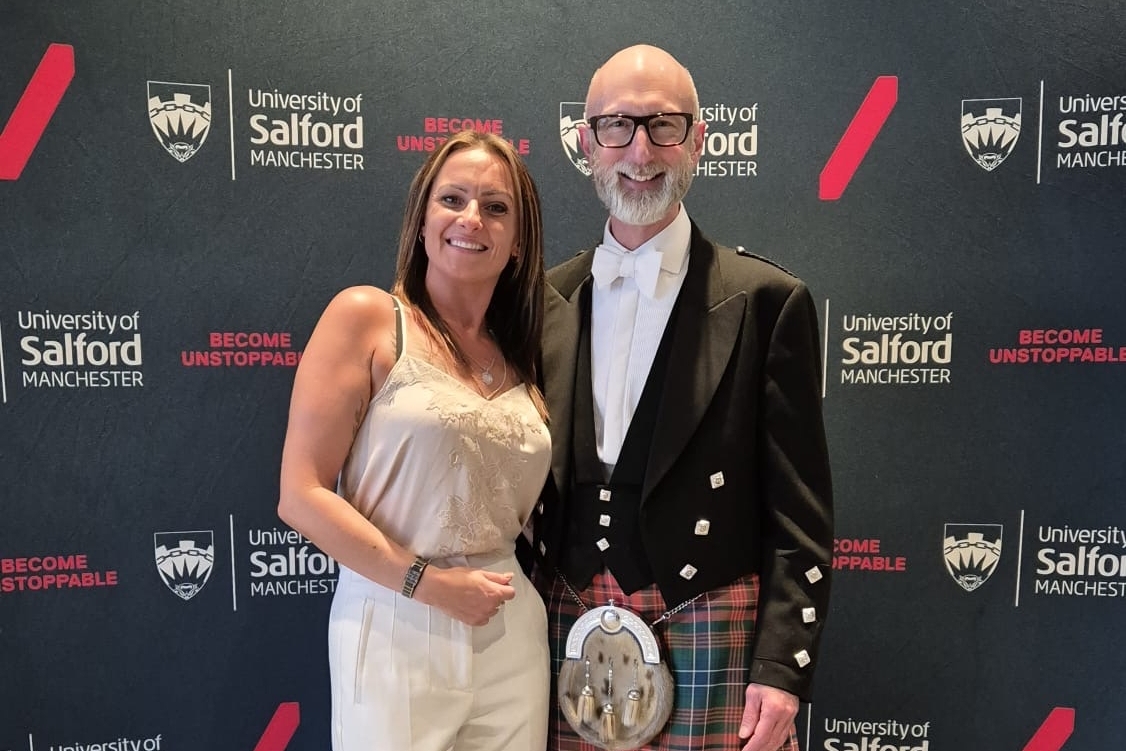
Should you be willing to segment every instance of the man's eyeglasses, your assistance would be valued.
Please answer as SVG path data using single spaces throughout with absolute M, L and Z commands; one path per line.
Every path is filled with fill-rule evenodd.
M 599 146 L 610 148 L 622 148 L 631 144 L 638 127 L 645 127 L 649 141 L 654 145 L 665 147 L 676 146 L 684 143 L 693 120 L 693 114 L 681 113 L 660 113 L 644 116 L 636 116 L 620 114 L 610 114 L 591 117 L 587 121 Z

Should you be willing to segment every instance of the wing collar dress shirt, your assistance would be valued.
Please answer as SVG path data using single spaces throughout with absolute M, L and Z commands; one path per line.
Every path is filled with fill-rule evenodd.
M 591 372 L 598 454 L 609 478 L 615 466 L 631 420 L 636 409 L 671 312 L 685 277 L 692 227 L 682 204 L 678 215 L 669 226 L 633 251 L 626 250 L 612 236 L 608 221 L 604 230 L 604 242 L 596 248 L 592 264 L 593 278 L 591 340 Z

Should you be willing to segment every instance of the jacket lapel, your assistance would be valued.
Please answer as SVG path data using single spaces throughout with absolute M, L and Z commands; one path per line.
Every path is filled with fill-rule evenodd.
M 545 331 L 542 357 L 545 398 L 552 430 L 552 469 L 556 486 L 562 494 L 569 485 L 573 423 L 574 385 L 582 316 L 581 302 L 583 291 L 590 283 L 589 273 L 569 291 L 565 288 L 561 293 L 549 284 L 545 300 L 545 320 L 550 322 L 550 331 Z M 589 253 L 585 270 L 589 272 Z
M 643 503 L 653 489 L 670 469 L 703 418 L 738 340 L 747 303 L 746 294 L 742 289 L 730 295 L 724 286 L 715 247 L 705 240 L 693 224 L 688 271 L 678 299 L 670 366 L 664 385 L 643 488 Z

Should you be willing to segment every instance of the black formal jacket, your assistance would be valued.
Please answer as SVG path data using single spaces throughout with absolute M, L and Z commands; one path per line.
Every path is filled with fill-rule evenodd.
M 704 238 L 693 222 L 687 275 L 680 291 L 668 373 L 664 385 L 642 493 L 640 520 L 644 548 L 659 588 L 670 607 L 752 572 L 760 574 L 761 586 L 750 680 L 784 689 L 808 701 L 822 627 L 827 616 L 833 535 L 830 469 L 821 411 L 821 364 L 816 309 L 806 286 L 790 273 L 763 259 L 716 245 Z M 582 314 L 582 289 L 591 283 L 592 251 L 585 251 L 548 272 L 542 372 L 553 443 L 552 470 L 535 517 L 534 547 L 537 566 L 554 571 L 565 531 L 572 462 L 573 387 Z M 707 534 L 700 534 L 699 521 L 707 520 Z

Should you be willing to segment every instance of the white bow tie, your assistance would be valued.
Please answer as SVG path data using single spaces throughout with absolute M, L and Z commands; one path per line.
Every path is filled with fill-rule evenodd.
M 591 272 L 595 282 L 599 288 L 604 288 L 620 277 L 633 277 L 640 291 L 650 298 L 654 298 L 661 267 L 661 254 L 653 250 L 625 252 L 610 245 L 600 244 L 596 249 L 592 264 Z

